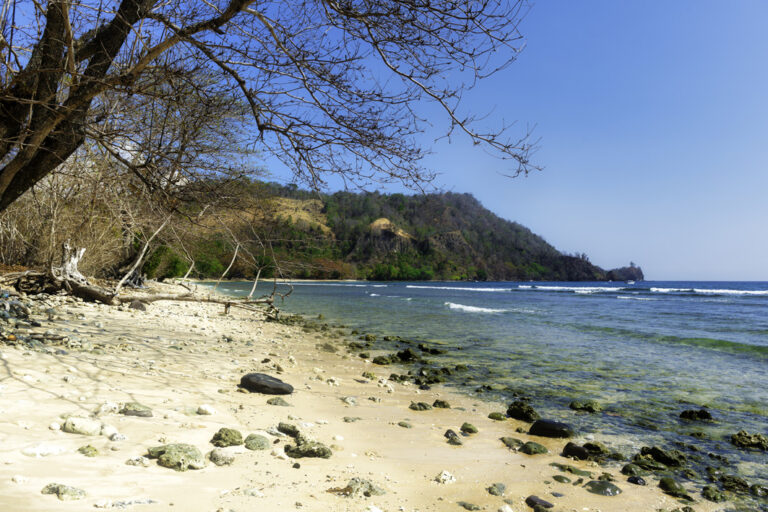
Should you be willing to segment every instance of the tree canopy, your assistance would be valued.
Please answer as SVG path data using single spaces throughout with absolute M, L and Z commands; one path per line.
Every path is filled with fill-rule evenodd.
M 425 152 L 415 139 L 428 121 L 419 114 L 422 100 L 436 103 L 446 115 L 446 134 L 461 132 L 486 149 L 515 163 L 514 174 L 530 170 L 528 137 L 510 137 L 505 126 L 490 130 L 479 129 L 475 114 L 462 110 L 461 95 L 478 81 L 513 62 L 522 44 L 518 26 L 526 8 L 525 0 L 434 1 L 426 0 L 315 0 L 291 1 L 207 0 L 202 2 L 179 0 L 3 1 L 0 13 L 0 212 L 83 147 L 96 148 L 135 176 L 148 190 L 168 195 L 199 176 L 223 178 L 248 173 L 242 154 L 256 150 L 275 156 L 291 168 L 297 181 L 317 187 L 332 173 L 356 184 L 373 180 L 399 180 L 415 186 L 432 176 L 419 163 Z

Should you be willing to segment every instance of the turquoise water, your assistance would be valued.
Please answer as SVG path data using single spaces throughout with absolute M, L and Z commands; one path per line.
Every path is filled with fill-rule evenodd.
M 710 282 L 642 282 L 635 284 L 605 283 L 446 283 L 300 282 L 280 307 L 282 311 L 316 316 L 321 313 L 329 323 L 339 323 L 366 333 L 397 336 L 447 349 L 446 355 L 428 356 L 435 366 L 469 365 L 471 371 L 454 376 L 450 385 L 471 394 L 483 383 L 494 387 L 482 397 L 507 403 L 516 394 L 531 397 L 531 403 L 545 416 L 573 423 L 581 433 L 590 433 L 628 451 L 639 445 L 659 444 L 671 447 L 678 441 L 694 444 L 704 451 L 726 456 L 746 478 L 767 484 L 766 453 L 745 452 L 730 445 L 729 436 L 739 430 L 768 433 L 768 283 Z M 567 407 L 574 398 L 595 399 L 604 405 L 604 413 L 595 415 L 576 414 Z M 680 411 L 708 406 L 716 421 L 710 425 L 679 420 Z M 223 283 L 218 291 L 235 295 L 247 295 L 252 283 Z M 373 347 L 388 351 L 401 347 L 396 342 L 377 342 Z M 700 440 L 687 435 L 693 431 L 704 432 L 710 439 Z M 264 294 L 272 289 L 272 283 L 263 283 L 258 290 Z M 279 285 L 278 290 L 287 291 L 287 285 Z

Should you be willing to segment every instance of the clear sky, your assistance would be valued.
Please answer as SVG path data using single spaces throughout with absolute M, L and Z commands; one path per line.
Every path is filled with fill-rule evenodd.
M 650 280 L 768 280 L 768 0 L 716 1 L 712 0 L 638 1 L 594 0 L 541 0 L 535 3 L 521 26 L 528 44 L 517 62 L 474 90 L 465 106 L 481 112 L 492 112 L 490 120 L 516 120 L 521 128 L 534 125 L 540 148 L 533 159 L 545 169 L 528 177 L 512 179 L 503 176 L 510 164 L 486 156 L 464 139 L 436 145 L 426 164 L 441 173 L 436 186 L 456 192 L 470 192 L 496 214 L 527 226 L 562 251 L 587 253 L 593 263 L 609 268 L 637 262 Z M 427 134 L 423 144 L 433 146 Z

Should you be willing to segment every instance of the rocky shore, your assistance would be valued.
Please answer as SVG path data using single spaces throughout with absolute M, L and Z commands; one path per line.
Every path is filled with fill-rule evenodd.
M 681 451 L 641 446 L 634 455 L 614 452 L 595 435 L 583 436 L 564 423 L 542 418 L 526 400 L 494 405 L 441 387 L 439 371 L 407 375 L 408 365 L 430 353 L 428 347 L 414 347 L 393 354 L 377 351 L 371 339 L 331 326 L 313 326 L 302 321 L 270 322 L 251 312 L 233 310 L 225 316 L 221 306 L 191 303 L 140 303 L 118 308 L 89 304 L 61 296 L 5 297 L 0 313 L 0 481 L 3 485 L 0 501 L 3 510 L 26 511 L 105 509 L 211 511 L 412 511 L 477 510 L 522 512 L 532 510 L 576 511 L 729 510 L 727 487 L 759 494 L 731 475 L 718 475 L 710 491 L 695 489 L 662 471 L 684 463 Z M 759 451 L 766 438 L 746 431 L 733 441 Z M 586 401 L 571 406 L 588 414 L 600 405 Z M 701 412 L 691 411 L 691 421 L 706 420 Z

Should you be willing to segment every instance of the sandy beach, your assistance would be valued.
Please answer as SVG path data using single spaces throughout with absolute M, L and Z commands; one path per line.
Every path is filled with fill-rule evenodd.
M 345 339 L 333 333 L 305 332 L 300 327 L 267 322 L 260 315 L 234 308 L 225 316 L 221 305 L 190 303 L 156 302 L 143 311 L 90 304 L 53 296 L 44 301 L 36 300 L 31 318 L 41 326 L 15 329 L 22 334 L 38 333 L 41 340 L 67 336 L 36 351 L 22 346 L 2 345 L 2 376 L 0 383 L 0 509 L 11 511 L 66 511 L 117 508 L 139 511 L 284 511 L 390 511 L 533 510 L 525 501 L 532 494 L 555 505 L 552 510 L 593 511 L 673 510 L 685 505 L 661 491 L 655 478 L 647 476 L 648 486 L 632 485 L 620 471 L 623 462 L 603 467 L 591 462 L 571 460 L 559 455 L 568 440 L 526 435 L 530 424 L 512 419 L 492 421 L 488 413 L 506 411 L 507 404 L 484 402 L 437 385 L 428 390 L 385 380 L 397 367 L 380 367 L 347 352 Z M 211 441 L 221 427 L 263 436 L 271 443 L 265 450 L 250 450 L 241 445 L 223 448 L 219 455 L 235 459 L 222 467 L 208 460 L 203 470 L 173 471 L 146 457 L 149 448 L 174 443 L 191 443 L 204 455 L 215 448 Z M 269 405 L 271 396 L 237 389 L 241 376 L 255 371 L 276 377 L 295 387 L 293 394 L 282 396 L 289 406 Z M 280 422 L 296 426 L 301 433 L 331 448 L 331 458 L 290 458 L 283 449 L 295 441 L 277 430 Z M 616 496 L 592 495 L 583 485 L 607 472 L 623 493 Z M 506 446 L 499 439 L 504 436 L 541 443 L 549 452 L 529 456 Z M 62 431 L 68 417 L 81 417 L 101 428 L 92 436 Z M 53 482 L 85 491 L 77 500 L 62 500 L 40 491 Z M 367 496 L 344 490 L 354 477 L 368 481 L 385 494 Z M 466 421 L 477 427 L 478 433 L 459 436 L 462 446 L 450 445 L 444 435 L 449 428 L 457 432 Z M 413 401 L 433 404 L 435 400 L 447 401 L 451 408 L 417 411 L 408 408 Z M 579 476 L 558 470 L 552 463 L 570 465 L 593 474 L 574 486 Z M 131 402 L 148 407 L 151 417 L 121 414 Z M 722 507 L 699 499 L 693 506 L 698 511 L 716 510 Z M 502 495 L 492 495 L 487 489 L 494 483 L 505 484 Z M 98 451 L 92 458 L 77 450 L 89 444 Z M 582 445 L 587 439 L 578 435 L 570 440 Z M 363 372 L 372 372 L 376 379 L 364 378 Z

